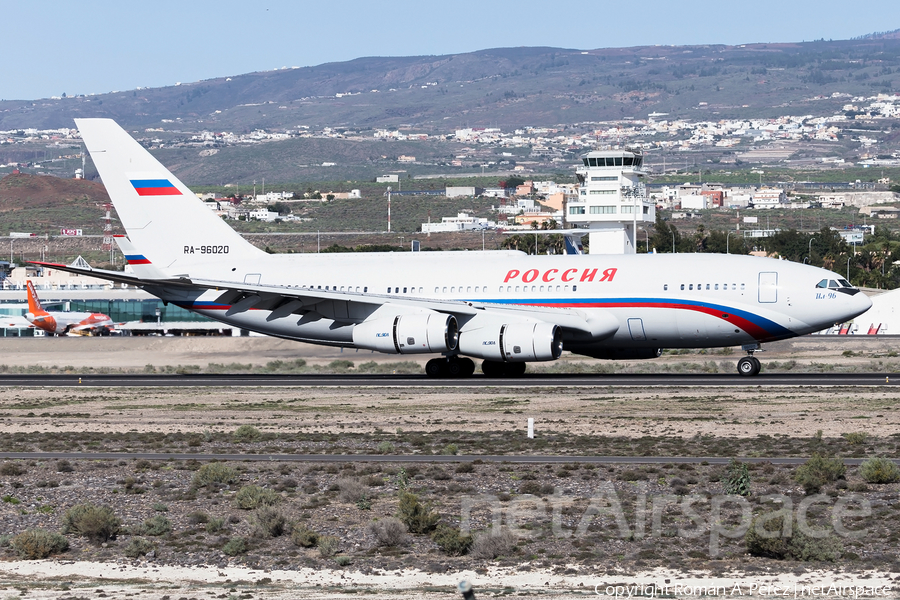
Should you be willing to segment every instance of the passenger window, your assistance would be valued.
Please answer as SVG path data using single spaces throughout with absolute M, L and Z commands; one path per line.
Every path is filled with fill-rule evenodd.
M 685 284 L 681 284 L 680 287 L 681 290 L 684 290 L 685 288 Z
M 714 284 L 714 290 L 718 290 L 719 288 L 719 284 L 717 283 L 718 284 Z
M 731 287 L 732 291 L 735 291 L 736 289 L 736 283 L 735 285 L 734 283 L 730 285 L 733 287 Z
M 519 291 L 519 286 L 515 286 L 515 292 L 519 292 L 520 290 Z
M 740 286 L 741 291 L 744 291 L 745 287 L 745 285 L 743 282 Z
M 403 289 L 403 293 L 407 293 L 407 289 L 405 286 Z
M 689 284 L 689 290 L 693 290 L 693 284 Z
M 572 287 L 572 291 L 574 292 L 577 291 L 577 285 L 573 285 Z
M 443 288 L 443 293 L 447 294 L 447 288 L 445 285 Z
M 467 289 L 467 293 L 470 293 L 471 291 L 471 286 L 469 286 L 465 289 Z
M 363 288 L 363 292 L 366 293 L 367 293 L 367 286 Z
M 706 284 L 706 290 L 710 290 L 710 284 Z

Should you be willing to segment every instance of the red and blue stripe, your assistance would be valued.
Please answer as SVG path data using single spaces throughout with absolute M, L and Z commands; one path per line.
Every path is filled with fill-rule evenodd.
M 151 261 L 142 255 L 125 255 L 126 262 L 131 265 L 151 264 Z
M 159 196 L 182 195 L 178 188 L 167 179 L 137 179 L 129 181 L 140 196 Z

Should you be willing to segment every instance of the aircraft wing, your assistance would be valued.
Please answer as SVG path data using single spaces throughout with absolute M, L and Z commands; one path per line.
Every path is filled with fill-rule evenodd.
M 464 321 L 477 316 L 490 314 L 525 321 L 540 319 L 567 329 L 587 334 L 596 340 L 611 335 L 618 329 L 618 321 L 606 313 L 588 315 L 575 309 L 550 307 L 510 305 L 451 299 L 406 298 L 377 294 L 264 284 L 253 284 L 182 277 L 158 279 L 141 278 L 121 272 L 51 263 L 33 262 L 38 265 L 141 287 L 156 295 L 155 291 L 169 290 L 179 292 L 215 290 L 221 292 L 214 302 L 227 306 L 225 315 L 229 316 L 253 309 L 271 310 L 269 320 L 285 317 L 291 314 L 314 311 L 335 319 L 350 322 L 361 320 L 354 318 L 351 304 L 376 306 L 388 304 L 451 314 Z

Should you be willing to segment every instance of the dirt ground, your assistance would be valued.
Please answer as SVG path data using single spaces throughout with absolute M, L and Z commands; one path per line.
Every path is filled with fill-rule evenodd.
M 62 512 L 79 501 L 113 505 L 129 532 L 103 547 L 76 540 L 68 552 L 48 561 L 19 561 L 9 549 L 0 552 L 0 596 L 62 600 L 97 597 L 187 600 L 206 597 L 285 600 L 292 598 L 460 598 L 453 585 L 462 578 L 473 580 L 479 598 L 515 595 L 569 598 L 604 595 L 608 585 L 664 584 L 742 586 L 742 595 L 772 595 L 750 590 L 751 584 L 900 584 L 896 545 L 897 484 L 866 487 L 853 469 L 846 478 L 872 505 L 870 539 L 845 545 L 845 559 L 837 563 L 799 563 L 747 557 L 739 540 L 731 540 L 723 560 L 701 558 L 702 546 L 685 539 L 618 540 L 601 527 L 591 540 L 554 541 L 552 536 L 522 540 L 511 556 L 490 560 L 443 557 L 428 536 L 415 536 L 408 547 L 392 550 L 376 547 L 367 523 L 396 513 L 398 465 L 360 465 L 328 471 L 314 464 L 292 463 L 287 466 L 251 460 L 254 454 L 282 453 L 585 454 L 720 456 L 807 456 L 816 451 L 858 457 L 899 455 L 900 391 L 892 386 L 852 387 L 798 386 L 717 388 L 672 386 L 625 388 L 605 385 L 599 373 L 596 387 L 543 389 L 475 387 L 395 388 L 325 387 L 94 388 L 74 386 L 0 387 L 0 451 L 121 451 L 246 453 L 249 461 L 236 463 L 241 483 L 205 492 L 191 487 L 194 465 L 180 461 L 151 468 L 134 461 L 76 461 L 74 472 L 62 473 L 55 461 L 23 461 L 24 475 L 0 477 L 0 541 L 30 526 L 57 529 Z M 138 371 L 195 365 L 202 370 L 233 363 L 258 365 L 303 358 L 308 365 L 325 367 L 337 360 L 403 365 L 409 358 L 309 346 L 283 340 L 252 338 L 102 338 L 0 339 L 0 370 L 83 368 Z M 549 485 L 571 496 L 582 511 L 599 483 L 611 481 L 627 503 L 636 506 L 635 490 L 646 490 L 652 498 L 678 494 L 721 495 L 721 468 L 708 465 L 685 471 L 678 466 L 553 469 L 508 466 L 500 462 L 476 466 L 473 472 L 423 465 L 410 488 L 457 523 L 461 496 L 495 493 L 504 506 Z M 762 363 L 788 365 L 790 370 L 900 371 L 894 339 L 801 339 L 768 346 Z M 253 516 L 232 506 L 237 488 L 252 484 L 275 490 L 283 499 L 279 505 L 292 519 L 338 537 L 353 564 L 342 567 L 283 538 L 263 540 L 252 537 Z M 754 507 L 765 494 L 781 493 L 799 503 L 804 495 L 793 479 L 793 468 L 767 466 L 752 470 Z M 625 366 L 663 372 L 733 365 L 740 354 L 701 354 L 693 352 Z M 124 558 L 123 551 L 143 519 L 164 513 L 175 529 L 167 538 L 153 538 L 154 557 Z M 371 486 L 370 507 L 341 500 L 339 489 L 347 476 Z M 224 533 L 209 534 L 189 521 L 191 512 L 203 509 L 211 516 L 231 517 Z M 247 556 L 227 557 L 221 550 L 231 534 L 254 540 Z M 261 439 L 237 445 L 232 436 L 241 424 L 259 428 Z M 566 356 L 566 364 L 576 370 L 597 361 Z M 524 437 L 527 418 L 535 418 L 535 440 Z M 827 489 L 830 499 L 847 495 L 847 485 Z M 688 591 L 667 594 L 685 597 L 705 595 Z

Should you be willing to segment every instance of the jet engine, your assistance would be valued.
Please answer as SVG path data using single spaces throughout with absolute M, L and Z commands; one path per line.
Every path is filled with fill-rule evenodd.
M 356 347 L 387 353 L 414 354 L 419 353 L 435 353 L 452 352 L 457 348 L 458 338 L 458 324 L 456 318 L 452 315 L 431 311 L 419 313 L 405 314 L 368 320 L 355 325 L 352 332 L 352 341 Z
M 562 330 L 556 325 L 544 322 L 523 322 L 505 323 L 501 321 L 490 321 L 477 328 L 469 328 L 468 324 L 460 334 L 459 343 L 460 354 L 481 358 L 492 361 L 515 362 L 548 361 L 558 359 L 563 351 Z

